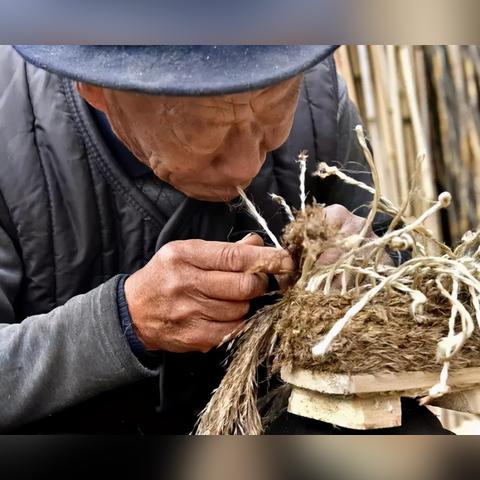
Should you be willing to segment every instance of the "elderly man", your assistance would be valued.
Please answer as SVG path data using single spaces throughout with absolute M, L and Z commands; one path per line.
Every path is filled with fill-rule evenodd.
M 288 273 L 296 267 L 288 254 L 265 244 L 257 225 L 237 203 L 238 187 L 245 189 L 278 236 L 287 220 L 268 194 L 282 194 L 290 204 L 298 207 L 298 170 L 295 159 L 301 149 L 310 151 L 312 169 L 318 161 L 333 162 L 369 179 L 364 160 L 354 138 L 353 127 L 360 121 L 330 58 L 334 46 L 155 46 L 133 47 L 54 46 L 19 46 L 0 49 L 0 428 L 25 432 L 188 432 L 222 376 L 225 351 L 217 345 L 242 324 L 270 288 L 275 275 Z M 310 178 L 307 185 L 310 197 L 327 204 L 327 219 L 349 234 L 360 230 L 363 219 L 349 212 L 369 202 L 364 193 L 330 179 Z M 406 432 L 432 431 L 440 427 L 427 411 L 411 404 L 405 406 Z M 271 431 L 330 431 L 328 426 L 283 414 Z M 262 272 L 249 274 L 252 266 L 265 265 Z

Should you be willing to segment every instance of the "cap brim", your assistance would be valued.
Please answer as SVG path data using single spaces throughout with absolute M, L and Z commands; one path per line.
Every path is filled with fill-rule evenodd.
M 14 47 L 27 61 L 41 68 L 61 76 L 109 88 L 134 91 L 142 93 L 187 96 L 202 95 L 213 95 L 242 92 L 257 89 L 288 79 L 320 62 L 334 52 L 338 45 L 239 45 L 177 46 L 165 45 L 143 46 L 93 46 L 71 45 L 18 45 Z

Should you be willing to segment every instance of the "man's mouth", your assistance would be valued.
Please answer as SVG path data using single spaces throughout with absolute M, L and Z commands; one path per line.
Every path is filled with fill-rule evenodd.
M 228 202 L 233 200 L 239 196 L 238 192 L 237 187 L 209 187 L 205 186 L 200 188 L 187 188 L 183 190 L 183 193 L 190 197 L 203 201 L 220 202 Z M 251 182 L 249 182 L 239 187 L 243 190 L 249 186 Z

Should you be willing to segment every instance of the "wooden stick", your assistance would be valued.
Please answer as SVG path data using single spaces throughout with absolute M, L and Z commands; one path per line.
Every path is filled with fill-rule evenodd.
M 336 55 L 337 65 L 340 72 L 346 83 L 349 96 L 353 102 L 358 108 L 358 102 L 354 79 L 352 69 L 350 63 L 349 54 L 347 46 L 344 45 L 338 49 L 335 54 Z
M 456 180 L 458 176 L 459 161 L 457 156 L 453 147 L 454 143 L 451 132 L 452 128 L 449 122 L 448 109 L 446 103 L 446 93 L 443 84 L 445 64 L 444 53 L 442 47 L 436 46 L 430 47 L 433 73 L 433 80 L 435 88 L 435 96 L 437 100 L 437 107 L 438 115 L 437 120 L 438 124 L 442 158 L 442 166 L 438 170 L 445 188 L 453 192 L 457 192 Z M 455 208 L 451 208 L 448 213 L 451 236 L 456 240 L 461 234 L 459 229 L 458 210 L 457 204 L 455 204 Z
M 429 143 L 430 135 L 430 118 L 429 120 L 430 113 L 425 66 L 424 50 L 421 46 L 413 46 L 414 60 L 415 81 L 418 88 L 419 103 L 421 115 L 421 119 L 425 134 L 425 138 Z
M 475 203 L 476 207 L 472 213 L 474 218 L 473 222 L 473 226 L 480 224 L 480 133 L 480 115 L 478 105 L 479 100 L 477 82 L 475 76 L 475 71 L 476 65 L 474 60 L 471 56 L 471 50 L 464 49 L 463 54 L 463 60 L 466 86 L 465 93 L 465 104 L 468 114 L 467 131 L 467 135 L 471 153 L 470 165 L 475 177 L 472 187 L 476 199 Z M 478 67 L 479 69 L 477 74 L 480 74 L 480 61 Z
M 470 150 L 468 133 L 469 113 L 466 101 L 466 94 L 464 86 L 465 82 L 464 78 L 462 61 L 459 47 L 454 45 L 446 45 L 447 58 L 449 59 L 449 71 L 452 76 L 454 88 L 455 108 L 451 113 L 455 118 L 454 123 L 458 131 L 458 135 L 454 135 L 459 155 L 460 167 L 457 171 L 459 185 L 458 192 L 458 196 L 460 205 L 459 228 L 460 232 L 466 231 L 469 227 L 469 202 L 470 166 Z
M 411 58 L 409 48 L 403 45 L 400 49 L 400 58 L 403 77 L 405 85 L 408 104 L 412 118 L 416 147 L 417 152 L 426 152 L 426 157 L 422 167 L 422 185 L 427 198 L 431 199 L 435 198 L 434 175 L 428 147 L 421 121 L 417 98 L 414 83 Z M 439 239 L 441 234 L 437 218 L 431 218 L 428 222 L 428 227 L 433 230 Z
M 408 179 L 412 172 L 409 172 L 406 157 L 402 125 L 402 116 L 400 107 L 399 92 L 398 73 L 396 63 L 396 58 L 395 47 L 392 45 L 387 45 L 386 51 L 387 55 L 388 75 L 388 90 L 391 109 L 391 119 L 398 169 L 398 175 L 400 196 L 403 202 L 407 198 L 409 190 L 409 184 Z M 412 213 L 410 207 L 408 207 L 406 213 L 408 215 Z
M 365 105 L 363 96 L 361 76 L 357 49 L 356 45 L 352 45 L 347 47 L 354 84 L 357 97 L 357 106 L 362 118 L 366 118 Z
M 381 137 L 385 145 L 385 152 L 386 156 L 379 161 L 386 162 L 387 169 L 391 172 L 398 172 L 405 167 L 398 164 L 394 144 L 391 125 L 389 121 L 389 116 L 391 112 L 391 108 L 389 100 L 387 83 L 388 79 L 384 47 L 380 45 L 373 45 L 369 47 L 372 59 L 374 81 L 377 107 Z M 390 183 L 392 191 L 387 193 L 394 203 L 398 205 L 402 203 L 400 188 L 399 176 L 389 174 L 392 180 Z
M 362 88 L 365 105 L 365 111 L 368 128 L 374 153 L 374 157 L 378 166 L 378 172 L 382 189 L 389 195 L 394 189 L 392 182 L 391 172 L 388 171 L 388 167 L 383 159 L 387 157 L 384 152 L 384 144 L 381 140 L 379 133 L 377 115 L 375 101 L 373 91 L 373 87 L 367 45 L 358 45 L 357 47 L 362 83 Z

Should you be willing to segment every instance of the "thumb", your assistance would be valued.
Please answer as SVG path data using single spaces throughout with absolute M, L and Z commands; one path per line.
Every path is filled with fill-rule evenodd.
M 244 237 L 240 240 L 235 243 L 237 243 L 255 246 L 264 246 L 264 242 L 262 238 L 257 234 L 251 232 Z

